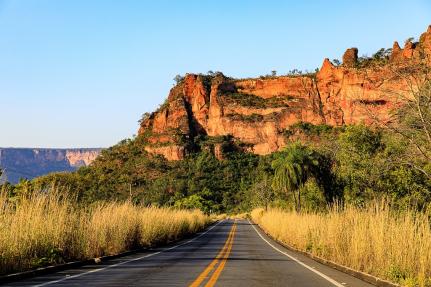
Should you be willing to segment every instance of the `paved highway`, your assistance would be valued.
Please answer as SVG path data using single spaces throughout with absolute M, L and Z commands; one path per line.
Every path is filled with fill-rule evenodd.
M 196 286 L 290 286 L 294 287 L 339 286 L 373 286 L 367 283 L 314 261 L 300 254 L 287 250 L 263 234 L 261 230 L 246 220 L 225 220 L 211 227 L 204 232 L 191 239 L 185 240 L 173 246 L 151 250 L 96 265 L 91 265 L 33 278 L 8 284 L 7 286 Z

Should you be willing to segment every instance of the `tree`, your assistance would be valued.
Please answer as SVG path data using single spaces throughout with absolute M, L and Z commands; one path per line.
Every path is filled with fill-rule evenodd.
M 180 208 L 183 209 L 199 209 L 204 212 L 208 214 L 211 212 L 211 208 L 212 202 L 204 199 L 201 195 L 195 194 L 189 196 L 182 199 L 178 200 L 174 203 L 174 207 Z
M 410 43 L 414 41 L 414 37 L 410 37 L 405 40 L 405 44 L 406 44 Z
M 272 162 L 272 167 L 275 171 L 272 185 L 274 189 L 280 190 L 287 194 L 292 193 L 295 203 L 296 212 L 301 212 L 301 192 L 300 190 L 306 182 L 309 177 L 312 176 L 313 171 L 318 165 L 318 161 L 314 152 L 307 147 L 298 142 L 286 147 L 284 151 L 280 153 L 279 157 Z
M 397 126 L 393 125 L 392 128 L 408 142 L 411 148 L 410 151 L 410 156 L 404 159 L 404 161 L 407 165 L 416 169 L 422 172 L 431 180 L 431 172 L 430 168 L 431 156 L 431 80 L 427 79 L 416 91 L 411 93 L 412 97 L 409 99 L 404 107 L 398 110 L 397 114 L 399 121 L 399 125 Z
M 177 85 L 178 84 L 184 79 L 184 77 L 178 74 L 174 77 L 174 80 Z
M 271 72 L 271 76 L 275 77 L 277 75 L 277 71 L 276 70 L 272 70 Z
M 262 180 L 255 183 L 252 188 L 253 198 L 254 196 L 254 201 L 259 205 L 263 205 L 267 211 L 269 203 L 274 199 L 274 193 L 267 175 L 265 174 Z
M 336 151 L 334 154 L 337 164 L 335 168 L 335 172 L 343 186 L 343 197 L 345 201 L 351 204 L 362 205 L 368 200 L 372 199 L 383 191 L 382 183 L 386 177 L 388 171 L 391 167 L 391 158 L 389 154 L 385 154 L 385 147 L 382 138 L 382 132 L 378 129 L 372 129 L 364 125 L 347 126 L 344 132 L 339 135 L 338 139 L 330 144 Z
M 340 66 L 341 64 L 340 60 L 336 59 L 333 59 L 332 61 L 335 66 Z
M 431 68 L 427 59 L 423 56 L 425 58 L 413 59 L 402 64 L 396 64 L 388 66 L 391 78 L 397 80 L 395 87 L 384 88 L 380 91 L 395 103 L 397 107 L 391 114 L 392 118 L 388 118 L 379 114 L 378 109 L 371 105 L 365 108 L 369 115 L 377 124 L 386 128 L 396 135 L 403 141 L 406 148 L 405 156 L 398 158 L 399 164 L 416 170 L 422 173 L 431 181 L 431 77 Z

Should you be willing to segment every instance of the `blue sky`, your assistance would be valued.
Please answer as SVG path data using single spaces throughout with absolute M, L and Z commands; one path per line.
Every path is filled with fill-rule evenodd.
M 370 55 L 382 47 L 391 47 L 394 40 L 401 42 L 410 37 L 418 37 L 431 22 L 431 2 L 423 0 L 399 1 L 282 1 L 208 0 L 172 1 L 46 0 L 0 0 L 0 147 L 107 147 L 136 133 L 140 116 L 145 112 L 152 111 L 164 100 L 173 84 L 174 75 L 189 72 L 221 71 L 227 75 L 237 77 L 254 77 L 277 70 L 280 75 L 294 68 L 313 70 L 321 65 L 324 58 L 340 58 L 347 47 L 357 46 L 360 54 Z

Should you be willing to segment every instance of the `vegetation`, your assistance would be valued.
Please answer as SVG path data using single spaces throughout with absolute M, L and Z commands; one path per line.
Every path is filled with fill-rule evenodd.
M 148 153 L 144 150 L 153 135 L 148 131 L 135 138 L 124 140 L 112 147 L 103 151 L 91 166 L 80 168 L 77 172 L 50 174 L 30 181 L 24 180 L 15 185 L 6 183 L 1 186 L 0 201 L 0 273 L 4 273 L 72 260 L 90 258 L 171 241 L 202 228 L 208 223 L 208 214 L 235 213 L 240 214 L 253 210 L 252 218 L 275 238 L 304 251 L 407 286 L 431 286 L 431 81 L 419 82 L 429 78 L 429 68 L 416 63 L 413 67 L 398 68 L 394 75 L 405 80 L 411 89 L 408 94 L 398 95 L 405 105 L 397 110 L 392 121 L 383 122 L 376 118 L 376 125 L 366 126 L 361 124 L 338 127 L 299 122 L 282 131 L 288 144 L 283 150 L 264 156 L 259 156 L 248 152 L 252 147 L 228 135 L 215 137 L 193 134 L 183 134 L 180 129 L 159 136 L 175 135 L 171 138 L 187 150 L 185 160 L 169 161 L 160 156 Z M 255 95 L 236 92 L 218 95 L 225 103 L 260 109 L 289 107 L 288 94 L 266 99 Z M 363 56 L 358 59 L 357 68 L 379 67 L 388 63 L 391 49 L 381 49 L 371 57 Z M 276 113 L 265 115 L 255 113 L 244 115 L 232 113 L 230 119 L 253 122 L 275 119 Z M 199 74 L 206 90 L 210 91 L 211 83 L 221 83 L 227 79 L 219 72 L 209 71 L 207 75 Z M 315 77 L 316 73 L 291 70 L 288 76 Z M 364 107 L 379 105 L 380 101 L 361 100 Z M 183 84 L 185 77 L 177 75 L 174 79 L 177 84 Z M 142 116 L 141 123 L 148 120 L 155 115 L 147 113 Z M 183 96 L 180 85 L 175 95 L 180 102 Z M 158 108 L 166 109 L 171 102 L 167 101 Z M 277 71 L 272 71 L 266 78 L 276 77 Z M 153 146 L 171 145 L 168 141 Z M 333 59 L 335 66 L 341 65 L 339 60 Z M 224 155 L 216 157 L 216 151 Z M 392 97 L 397 91 L 390 91 Z
M 259 114 L 253 113 L 249 115 L 240 114 L 236 113 L 232 113 L 227 115 L 230 119 L 245 122 L 259 122 L 263 121 L 265 117 L 264 116 Z
M 322 136 L 336 130 L 341 128 L 336 128 L 332 126 L 325 124 L 323 124 L 315 125 L 308 122 L 303 122 L 301 121 L 297 123 L 292 125 L 287 129 L 283 133 L 288 137 L 298 132 L 307 136 Z
M 315 78 L 317 73 L 319 70 L 317 67 L 314 71 L 310 71 L 306 70 L 304 71 L 296 69 L 290 70 L 288 71 L 287 76 L 292 77 L 306 77 Z
M 146 144 L 143 138 L 139 137 L 131 140 L 125 140 L 103 152 L 90 167 L 84 167 L 73 173 L 62 173 L 52 174 L 29 181 L 24 180 L 14 186 L 8 184 L 3 187 L 12 198 L 30 192 L 49 189 L 53 185 L 59 188 L 61 192 L 75 196 L 81 205 L 87 205 L 97 201 L 122 200 L 130 199 L 133 203 L 149 206 L 174 206 L 177 201 L 182 202 L 187 198 L 193 195 L 198 195 L 206 201 L 205 206 L 212 206 L 206 212 L 215 212 L 234 211 L 247 208 L 241 203 L 244 195 L 250 187 L 257 172 L 255 170 L 260 160 L 258 156 L 242 152 L 242 143 L 238 142 L 233 143 L 230 136 L 216 138 L 196 137 L 193 146 L 201 151 L 192 153 L 182 161 L 169 162 L 162 157 L 148 154 L 144 149 Z M 220 144 L 226 155 L 224 160 L 218 160 L 214 155 L 213 148 L 215 144 Z M 190 206 L 190 200 L 186 206 L 191 208 L 200 206 Z
M 174 77 L 173 81 L 174 79 L 175 84 L 177 84 L 177 85 L 181 83 L 184 79 L 184 77 L 178 74 Z
M 265 156 L 258 156 L 244 151 L 248 147 L 230 137 L 212 137 L 198 136 L 189 140 L 190 153 L 184 160 L 169 162 L 162 157 L 149 154 L 144 150 L 146 143 L 143 137 L 126 140 L 104 151 L 91 166 L 81 168 L 77 172 L 52 174 L 29 181 L 23 181 L 16 185 L 4 184 L 3 189 L 12 197 L 48 189 L 54 185 L 63 193 L 76 197 L 80 205 L 86 205 L 97 201 L 122 200 L 130 199 L 133 203 L 148 206 L 176 206 L 186 208 L 198 208 L 207 213 L 240 213 L 261 205 L 306 210 L 323 210 L 334 202 L 365 206 L 372 200 L 386 198 L 394 208 L 426 210 L 431 203 L 431 181 L 428 176 L 429 162 L 425 155 L 421 156 L 415 146 L 428 147 L 426 132 L 415 132 L 416 144 L 388 128 L 370 128 L 362 125 L 352 126 L 337 129 L 301 123 L 297 127 L 306 136 L 314 137 L 318 133 L 319 141 L 302 139 L 302 144 L 296 143 L 294 137 L 285 150 Z M 214 145 L 220 145 L 224 160 L 217 159 L 214 154 Z M 295 173 L 287 173 L 288 165 L 295 166 Z M 291 176 L 292 182 L 280 178 L 282 174 Z M 270 186 L 266 192 L 261 192 L 262 186 Z
M 145 150 L 150 134 L 145 134 L 122 142 L 102 152 L 91 166 L 81 168 L 77 172 L 52 174 L 29 181 L 24 180 L 16 185 L 4 184 L 1 203 L 0 244 L 2 266 L 14 266 L 5 271 L 30 268 L 39 264 L 79 258 L 78 254 L 96 256 L 156 242 L 142 239 L 140 224 L 139 214 L 151 212 L 174 212 L 164 208 L 199 209 L 206 214 L 243 213 L 262 206 L 269 211 L 254 218 L 276 237 L 297 247 L 338 262 L 404 284 L 427 286 L 430 277 L 429 230 L 429 213 L 431 206 L 431 83 L 420 85 L 411 84 L 412 90 L 409 95 L 399 95 L 406 104 L 393 115 L 397 119 L 389 123 L 377 121 L 375 126 L 355 125 L 336 127 L 300 122 L 283 131 L 289 144 L 282 150 L 262 157 L 248 152 L 251 147 L 230 136 L 211 137 L 204 135 L 175 135 L 188 152 L 184 160 L 170 162 L 160 156 L 148 154 Z M 278 107 L 285 98 L 263 99 L 255 95 L 233 94 L 222 95 L 226 101 L 259 108 Z M 94 239 L 93 217 L 100 214 L 113 214 L 118 210 L 128 210 L 124 216 L 120 215 L 102 220 L 102 234 Z M 130 228 L 123 232 L 114 217 L 131 223 Z M 260 121 L 271 115 L 262 116 L 253 113 L 247 120 Z M 11 259 L 21 257 L 9 251 L 23 249 L 22 260 Z M 51 189 L 58 191 L 54 197 L 49 196 Z M 117 236 L 110 226 L 123 233 Z M 386 201 L 382 208 L 374 203 Z M 67 230 L 64 226 L 77 226 L 83 226 Z M 391 259 L 386 263 L 382 262 L 386 255 Z M 112 239 L 102 239 L 109 233 Z M 71 197 L 77 202 L 68 204 Z M 216 150 L 223 155 L 216 158 Z M 124 203 L 99 203 L 114 201 Z M 417 64 L 415 72 L 422 68 Z
M 370 57 L 366 55 L 363 55 L 358 58 L 358 60 L 355 67 L 360 69 L 363 68 L 376 67 L 383 66 L 389 63 L 390 56 L 392 52 L 391 48 L 388 49 L 382 48 L 375 53 Z
M 242 106 L 259 108 L 263 109 L 266 108 L 273 108 L 284 107 L 288 106 L 289 97 L 282 96 L 278 97 L 272 97 L 267 99 L 254 95 L 250 94 L 236 93 L 231 93 L 227 94 L 224 94 L 223 97 L 228 103 L 237 104 Z
M 308 212 L 304 213 L 290 212 L 278 209 L 271 209 L 265 212 L 261 209 L 256 209 L 251 213 L 252 219 L 275 238 L 289 245 L 312 254 L 338 263 L 400 284 L 404 286 L 431 286 L 431 230 L 429 218 L 429 214 L 419 213 L 413 211 L 395 212 L 386 204 L 373 202 L 363 209 L 350 205 L 343 208 L 336 206 L 323 213 Z
M 200 211 L 195 210 L 189 211 L 165 208 L 146 207 L 135 205 L 129 201 L 104 203 L 99 202 L 85 207 L 80 207 L 76 205 L 74 200 L 57 191 L 50 190 L 49 192 L 24 194 L 11 198 L 4 191 L 0 193 L 0 255 L 0 274 L 25 270 L 42 266 L 61 263 L 72 260 L 79 260 L 115 254 L 128 250 L 166 243 L 177 239 L 186 234 L 197 232 L 208 224 L 209 218 Z
M 295 203 L 296 211 L 301 211 L 301 189 L 317 168 L 319 164 L 317 157 L 313 151 L 306 147 L 298 143 L 292 144 L 294 145 L 289 146 L 282 152 L 281 152 L 279 157 L 272 161 L 272 168 L 274 169 L 273 188 L 281 190 L 285 193 L 292 193 Z
M 408 168 L 412 168 L 421 173 L 429 180 L 431 180 L 431 80 L 427 81 L 422 85 L 417 85 L 417 79 L 412 75 L 410 70 L 405 70 L 397 75 L 405 79 L 411 88 L 408 94 L 398 94 L 399 98 L 407 103 L 403 108 L 398 109 L 396 114 L 399 124 L 385 125 L 388 129 L 403 141 L 405 142 L 404 151 L 406 152 L 400 161 L 401 164 Z M 430 70 L 424 66 L 417 65 L 417 69 L 419 69 L 421 76 L 430 79 Z
M 431 193 L 431 103 L 431 85 L 423 85 L 408 100 L 406 106 L 397 112 L 398 124 L 373 126 L 353 125 L 336 128 L 330 126 L 299 122 L 285 131 L 289 144 L 282 150 L 262 157 L 245 151 L 250 147 L 229 136 L 210 137 L 202 135 L 180 139 L 189 152 L 184 160 L 170 162 L 159 156 L 148 154 L 145 150 L 149 134 L 123 141 L 103 152 L 91 166 L 81 168 L 77 172 L 52 174 L 29 181 L 24 180 L 16 185 L 3 184 L 0 200 L 0 272 L 5 273 L 73 260 L 90 258 L 170 241 L 201 228 L 209 221 L 204 214 L 243 213 L 259 207 L 265 207 L 252 212 L 253 219 L 274 237 L 297 248 L 355 269 L 381 277 L 406 286 L 431 286 L 431 233 L 430 229 Z M 215 147 L 223 153 L 222 160 L 215 157 Z

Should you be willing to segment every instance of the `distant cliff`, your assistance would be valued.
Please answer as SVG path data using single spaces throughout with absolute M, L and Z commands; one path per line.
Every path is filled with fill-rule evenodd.
M 20 178 L 24 178 L 31 179 L 52 172 L 69 171 L 73 171 L 82 166 L 87 166 L 97 157 L 101 150 L 100 148 L 67 149 L 14 148 L 0 148 L 0 167 L 4 172 L 1 178 L 2 183 L 6 180 L 11 183 L 17 183 Z
M 300 122 L 308 122 L 318 125 L 322 124 L 336 126 L 361 123 L 370 124 L 378 118 L 379 122 L 386 123 L 391 121 L 392 110 L 400 108 L 408 97 L 411 83 L 399 75 L 406 71 L 415 78 L 420 78 L 419 71 L 420 64 L 431 67 L 431 25 L 426 32 L 422 34 L 418 42 L 407 41 L 402 49 L 396 41 L 391 49 L 382 49 L 371 57 L 358 57 L 358 48 L 349 48 L 344 54 L 342 63 L 325 59 L 320 69 L 315 73 L 304 74 L 294 73 L 284 76 L 267 76 L 251 79 L 235 79 L 226 77 L 221 73 L 213 73 L 206 75 L 187 74 L 170 92 L 167 101 L 156 111 L 143 117 L 138 134 L 146 140 L 146 150 L 151 153 L 160 154 L 171 160 L 181 160 L 188 151 L 187 142 L 198 136 L 206 136 L 213 137 L 229 135 L 250 146 L 250 151 L 259 154 L 268 154 L 281 149 L 287 144 L 285 135 L 290 126 Z

